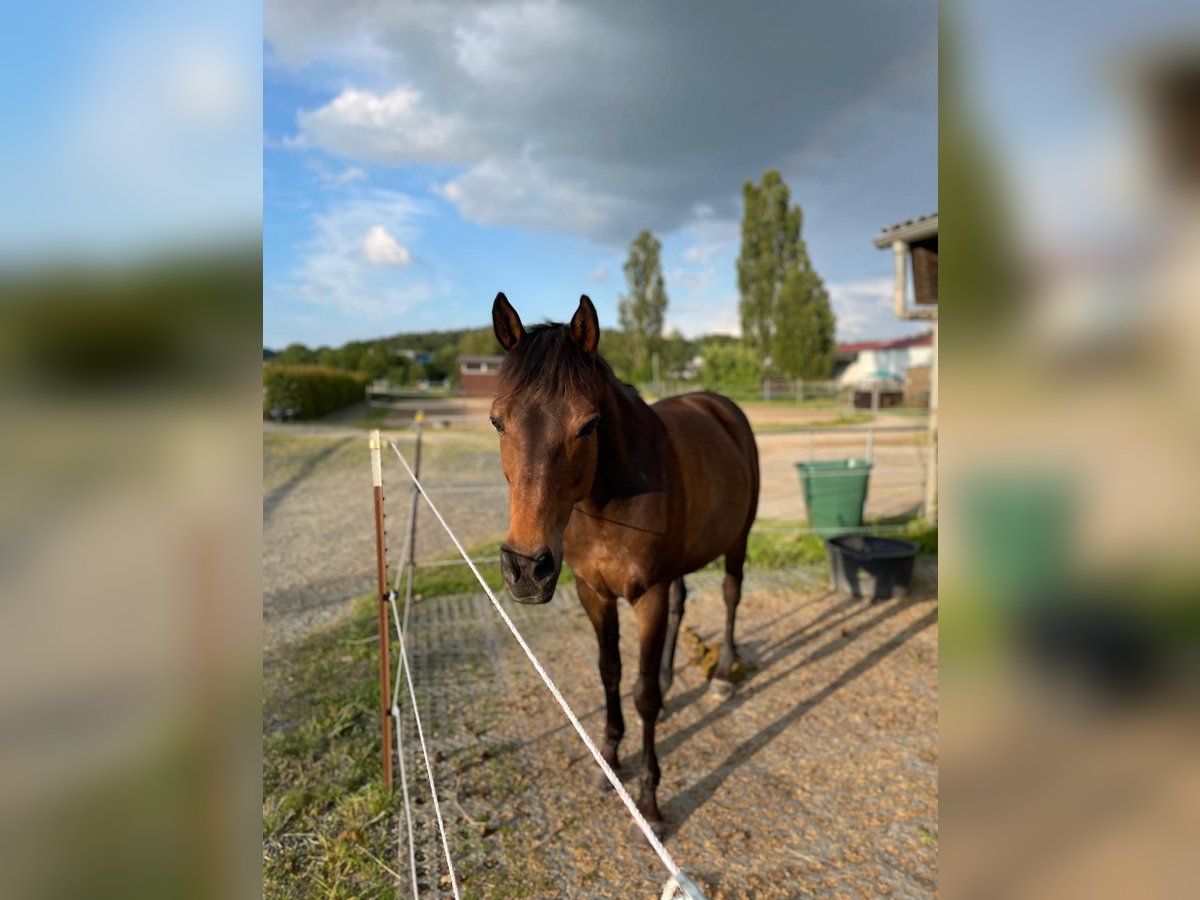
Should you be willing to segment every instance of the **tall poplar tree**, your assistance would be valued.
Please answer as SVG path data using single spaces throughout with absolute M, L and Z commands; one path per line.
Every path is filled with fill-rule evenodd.
M 624 267 L 629 292 L 619 300 L 619 321 L 628 341 L 634 378 L 646 378 L 650 355 L 657 347 L 661 339 L 668 300 L 661 268 L 661 242 L 648 230 L 643 230 L 630 245 L 629 256 Z
M 787 376 L 814 379 L 827 378 L 833 367 L 835 321 L 822 280 L 812 267 L 801 232 L 803 214 L 799 206 L 790 207 L 790 191 L 778 172 L 772 169 L 765 173 L 760 184 L 746 181 L 743 190 L 745 208 L 742 224 L 742 245 L 737 265 L 740 315 L 743 339 L 763 363 L 770 357 L 773 369 Z

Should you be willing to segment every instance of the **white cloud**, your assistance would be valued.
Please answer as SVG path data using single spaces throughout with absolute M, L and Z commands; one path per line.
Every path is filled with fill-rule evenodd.
M 673 299 L 668 309 L 669 329 L 677 329 L 685 335 L 693 338 L 710 334 L 718 334 L 741 335 L 737 296 L 725 296 L 702 300 L 691 300 L 677 301 Z
M 462 163 L 472 158 L 474 135 L 467 131 L 460 117 L 435 113 L 423 103 L 421 92 L 407 86 L 399 86 L 385 94 L 351 88 L 344 90 L 330 102 L 312 111 L 300 111 L 297 117 L 299 135 L 288 140 L 289 145 L 300 147 L 314 146 L 345 157 L 395 165 L 413 162 Z
M 707 265 L 712 262 L 715 257 L 729 249 L 730 245 L 725 242 L 699 242 L 685 249 L 682 254 L 683 261 L 693 265 Z
M 244 116 L 249 105 L 244 93 L 245 86 L 235 60 L 214 47 L 200 45 L 189 47 L 179 56 L 175 66 L 167 75 L 172 83 L 171 89 L 184 113 L 198 122 L 218 128 L 237 121 Z
M 368 262 L 374 265 L 387 266 L 408 266 L 411 262 L 411 255 L 408 249 L 402 245 L 381 225 L 375 225 L 367 233 L 363 242 L 363 249 Z
M 117 8 L 71 42 L 69 77 L 52 81 L 29 115 L 9 117 L 7 134 L 21 134 L 21 141 L 6 143 L 3 198 L 0 202 L 0 262 L 24 265 L 67 257 L 139 259 L 170 247 L 192 248 L 215 240 L 228 243 L 231 234 L 250 236 L 261 226 L 263 176 L 261 144 L 261 53 L 230 34 L 242 34 L 228 9 L 171 12 L 147 8 L 135 13 Z M 52 65 L 31 58 L 25 85 L 11 79 L 13 92 L 28 91 Z
M 666 268 L 665 279 L 670 301 L 667 315 L 670 325 L 692 336 L 712 333 L 740 334 L 740 324 L 732 258 L 740 227 L 736 222 L 714 218 L 711 210 L 701 204 L 691 210 L 692 218 L 677 236 L 666 238 L 665 259 L 679 258 L 684 264 Z
M 584 13 L 554 0 L 522 0 L 516 3 L 498 4 L 478 10 L 475 14 L 455 28 L 454 53 L 457 65 L 477 82 L 491 86 L 500 82 L 517 83 L 528 74 L 525 70 L 529 56 L 569 48 L 584 26 Z
M 312 235 L 301 248 L 299 264 L 280 291 L 286 295 L 351 316 L 379 323 L 395 317 L 395 328 L 400 329 L 399 316 L 407 310 L 446 294 L 451 288 L 444 278 L 415 275 L 408 263 L 412 255 L 408 249 L 419 237 L 418 222 L 426 212 L 419 202 L 402 193 L 378 190 L 351 199 L 311 218 Z
M 348 166 L 338 172 L 331 172 L 323 166 L 314 161 L 313 166 L 320 184 L 323 188 L 332 189 L 344 187 L 368 179 L 367 173 L 361 168 L 354 166 Z
M 665 271 L 665 279 L 668 292 L 681 293 L 691 296 L 702 296 L 710 292 L 715 283 L 716 273 L 712 268 L 691 269 L 679 268 L 675 268 Z
M 356 161 L 463 166 L 440 190 L 465 218 L 480 223 L 575 234 L 623 244 L 644 227 L 667 234 L 693 219 L 732 220 L 741 202 L 737 185 L 772 165 L 783 166 L 785 177 L 829 179 L 829 171 L 788 168 L 788 162 L 846 108 L 854 108 L 856 122 L 888 121 L 890 144 L 911 131 L 936 132 L 936 9 L 881 4 L 872 9 L 872 29 L 862 29 L 861 10 L 844 4 L 779 4 L 771 17 L 748 18 L 734 5 L 709 3 L 682 17 L 659 4 L 583 4 L 553 0 L 495 0 L 485 3 L 376 4 L 353 0 L 267 0 L 264 9 L 265 36 L 279 65 L 321 64 L 342 69 L 344 88 L 326 105 L 299 113 L 293 145 L 317 148 Z M 878 134 L 835 131 L 829 155 L 845 167 L 848 141 L 877 158 Z M 818 85 L 797 95 L 787 114 L 761 101 L 763 84 Z M 893 185 L 899 160 L 865 180 L 856 172 L 855 191 L 864 194 Z M 776 40 L 779 34 L 800 35 L 793 42 Z
M 839 339 L 873 338 L 896 333 L 900 324 L 893 314 L 892 306 L 893 278 L 882 277 L 826 285 L 837 321 L 837 332 Z
M 467 170 L 465 174 L 441 186 L 438 193 L 455 204 L 461 215 L 474 222 L 487 225 L 513 225 L 539 231 L 556 231 L 565 229 L 591 236 L 602 236 L 609 224 L 621 215 L 621 209 L 628 204 L 619 197 L 599 193 L 583 178 L 574 179 L 553 177 L 546 166 L 539 163 L 531 150 L 510 161 L 499 157 L 487 157 Z
M 587 280 L 592 283 L 601 283 L 608 280 L 609 274 L 607 267 L 600 265 L 587 275 Z

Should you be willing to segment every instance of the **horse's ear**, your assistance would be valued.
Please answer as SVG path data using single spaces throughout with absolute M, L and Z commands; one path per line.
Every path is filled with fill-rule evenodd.
M 597 313 L 590 299 L 585 295 L 581 295 L 579 306 L 571 321 L 570 326 L 571 337 L 588 355 L 595 356 L 597 351 L 600 333 Z
M 500 291 L 495 298 L 492 313 L 495 336 L 505 351 L 510 351 L 519 344 L 526 334 L 524 327 L 517 312 L 508 301 L 504 293 Z

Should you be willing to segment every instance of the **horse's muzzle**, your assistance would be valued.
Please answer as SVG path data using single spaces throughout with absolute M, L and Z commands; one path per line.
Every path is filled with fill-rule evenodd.
M 534 605 L 546 603 L 552 598 L 560 570 L 558 564 L 549 548 L 544 546 L 528 555 L 519 553 L 503 544 L 500 550 L 501 572 L 510 595 L 519 603 Z

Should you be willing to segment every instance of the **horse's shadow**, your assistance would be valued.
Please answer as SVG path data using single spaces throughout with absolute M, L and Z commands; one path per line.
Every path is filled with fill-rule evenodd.
M 737 713 L 745 704 L 806 666 L 844 649 L 846 645 L 910 608 L 937 600 L 934 596 L 919 594 L 907 599 L 882 604 L 867 620 L 842 628 L 847 622 L 864 612 L 862 601 L 849 601 L 833 606 L 776 642 L 747 642 L 740 648 L 749 664 L 746 675 L 731 698 L 711 708 L 689 725 L 663 736 L 658 745 L 660 760 L 669 765 L 670 753 L 707 727 Z M 667 797 L 662 807 L 669 837 L 682 828 L 691 815 L 707 802 L 733 773 L 798 721 L 842 688 L 873 669 L 905 643 L 937 621 L 936 603 L 927 613 L 850 666 L 810 696 L 759 729 L 754 735 L 734 746 L 714 768 L 685 790 Z M 673 715 L 702 700 L 709 683 L 703 682 L 674 698 Z M 789 664 L 789 658 L 833 631 L 831 638 L 800 659 Z M 635 754 L 622 766 L 624 774 L 636 769 L 639 756 Z

